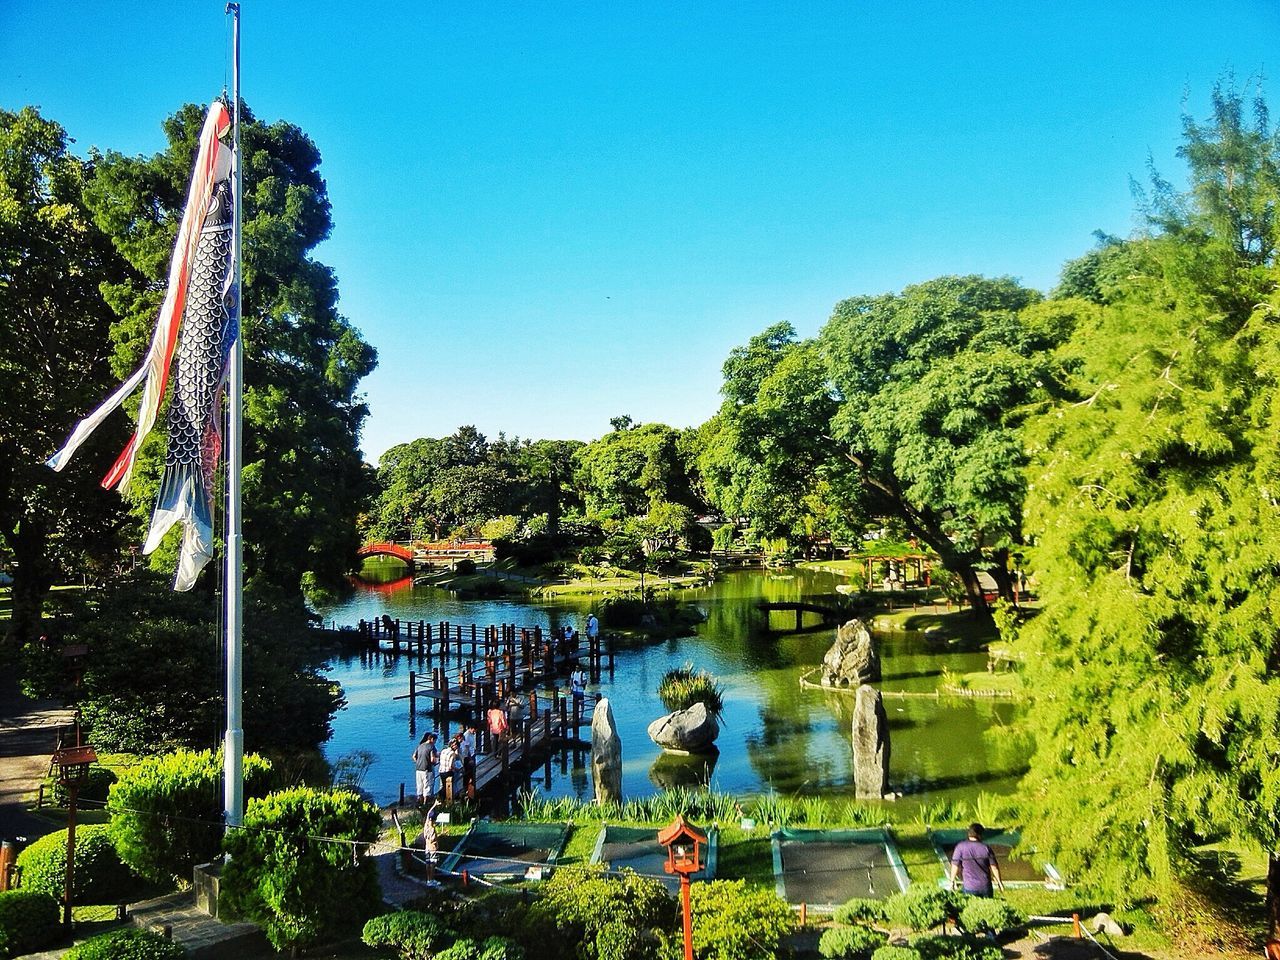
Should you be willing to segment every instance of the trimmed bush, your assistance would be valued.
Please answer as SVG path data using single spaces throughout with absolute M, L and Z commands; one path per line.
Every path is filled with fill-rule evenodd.
M 94 765 L 89 768 L 86 780 L 80 787 L 78 794 L 78 802 L 104 803 L 108 797 L 110 788 L 118 779 L 117 774 L 111 769 L 98 765 Z M 56 775 L 46 779 L 46 796 L 54 807 L 66 807 L 69 799 L 66 788 Z
M 107 825 L 85 824 L 77 827 L 72 897 L 73 904 L 102 904 L 127 902 L 139 885 L 117 853 Z M 46 894 L 60 903 L 65 879 L 67 833 L 65 829 L 44 836 L 23 850 L 16 860 L 22 870 L 22 888 Z
M 530 917 L 533 924 L 553 924 L 559 934 L 558 943 L 576 943 L 581 960 L 602 960 L 606 957 L 618 958 L 621 940 L 618 924 L 638 931 L 672 931 L 678 926 L 676 904 L 659 881 L 626 870 L 612 877 L 597 868 L 560 868 L 541 889 L 542 895 L 530 908 Z M 525 941 L 532 949 L 538 946 Z
M 1006 930 L 1023 924 L 1024 918 L 1021 912 L 1003 900 L 979 897 L 969 897 L 961 910 L 960 921 L 964 928 L 973 933 L 988 931 L 994 936 L 998 936 Z
M 988 940 L 967 936 L 922 935 L 912 939 L 909 945 L 917 951 L 922 960 L 1003 960 L 1003 950 L 996 944 Z
M 823 958 L 851 958 L 851 960 L 868 960 L 876 949 L 886 943 L 887 935 L 866 927 L 853 926 L 827 929 L 821 934 L 818 949 Z
M 935 885 L 925 882 L 911 884 L 907 889 L 888 898 L 884 903 L 884 915 L 890 924 L 920 931 L 928 930 L 941 926 L 949 917 L 958 916 L 962 905 L 963 895 L 940 889 Z
M 455 938 L 455 934 L 435 916 L 415 910 L 403 910 L 370 919 L 364 926 L 361 938 L 365 944 L 374 947 L 390 947 L 395 949 L 402 960 L 431 960 L 435 953 Z
M 794 930 L 797 922 L 789 906 L 770 890 L 748 888 L 743 880 L 695 883 L 691 888 L 691 905 L 693 925 L 693 942 L 695 953 L 702 960 L 744 960 L 761 956 L 778 955 L 780 942 Z
M 0 892 L 0 960 L 4 960 L 39 950 L 53 942 L 60 934 L 60 915 L 58 902 L 45 893 L 24 889 Z
M 521 947 L 512 941 L 501 937 L 491 937 L 481 941 L 462 939 L 457 941 L 449 947 L 435 955 L 434 960 L 523 960 L 524 953 Z
M 876 949 L 872 955 L 871 960 L 922 960 L 920 953 L 916 950 L 910 947 L 898 945 L 887 945 Z
M 225 845 L 230 858 L 223 872 L 220 908 L 261 925 L 276 950 L 306 946 L 361 926 L 379 909 L 380 893 L 374 862 L 360 855 L 360 849 L 378 840 L 382 815 L 375 805 L 349 791 L 294 788 L 249 802 L 241 829 L 229 835 Z
M 184 960 L 188 953 L 182 946 L 155 933 L 133 928 L 124 928 L 92 938 L 75 947 L 66 954 L 63 960 Z
M 221 752 L 184 750 L 160 756 L 147 757 L 125 772 L 109 793 L 107 808 L 112 815 L 111 834 L 121 858 L 138 874 L 154 882 L 191 881 L 194 865 L 211 861 L 220 853 L 223 833 L 222 789 L 223 762 Z M 243 758 L 246 797 L 264 796 L 271 767 L 267 760 L 250 753 Z
M 865 898 L 852 898 L 835 909 L 834 918 L 836 922 L 844 924 L 872 923 L 884 921 L 885 917 L 884 905 L 881 901 Z

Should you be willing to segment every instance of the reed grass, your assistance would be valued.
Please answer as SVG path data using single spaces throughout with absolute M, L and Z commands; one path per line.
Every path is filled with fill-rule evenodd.
M 718 716 L 723 710 L 723 689 L 714 676 L 702 670 L 695 670 L 689 662 L 683 666 L 671 669 L 662 678 L 657 689 L 657 694 L 668 711 L 677 711 L 686 709 L 696 703 L 702 702 L 712 714 Z

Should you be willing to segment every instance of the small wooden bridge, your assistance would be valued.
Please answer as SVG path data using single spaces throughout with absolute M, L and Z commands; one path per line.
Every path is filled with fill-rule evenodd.
M 765 612 L 766 616 L 775 611 L 795 611 L 795 632 L 824 628 L 837 624 L 847 615 L 847 611 L 833 604 L 824 604 L 800 601 L 762 601 L 757 604 L 757 609 Z M 820 623 L 804 627 L 803 616 L 806 612 L 816 614 L 822 618 Z

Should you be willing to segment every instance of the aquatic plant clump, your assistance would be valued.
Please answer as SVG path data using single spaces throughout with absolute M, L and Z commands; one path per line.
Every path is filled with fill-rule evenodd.
M 696 703 L 702 702 L 712 714 L 718 716 L 723 710 L 723 689 L 714 676 L 702 670 L 695 671 L 691 664 L 668 670 L 658 685 L 657 693 L 666 709 L 673 712 L 686 709 Z

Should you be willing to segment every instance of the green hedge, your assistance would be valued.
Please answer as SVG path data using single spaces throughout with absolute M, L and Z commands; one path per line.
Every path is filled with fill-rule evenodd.
M 887 935 L 866 927 L 854 926 L 827 929 L 822 933 L 819 943 L 819 952 L 823 958 L 851 958 L 851 960 L 868 960 L 876 949 L 886 943 Z
M 887 945 L 879 948 L 872 954 L 871 960 L 922 960 L 920 953 L 911 947 L 896 945 Z
M 888 898 L 884 903 L 884 914 L 890 924 L 919 931 L 929 930 L 941 926 L 948 918 L 958 916 L 963 904 L 963 895 L 949 891 L 939 889 L 936 885 L 925 882 L 911 884 L 907 889 Z
M 222 760 L 221 752 L 184 750 L 144 759 L 124 773 L 111 789 L 108 801 L 113 839 L 122 859 L 141 876 L 156 882 L 191 881 L 194 865 L 211 861 L 220 853 L 223 833 Z M 269 762 L 251 753 L 244 757 L 245 792 L 247 797 L 264 796 L 271 768 Z
M 960 914 L 960 922 L 966 930 L 975 933 L 989 931 L 994 935 L 998 936 L 1006 930 L 1024 924 L 1024 917 L 1020 912 L 1005 901 L 992 898 L 969 897 Z
M 56 940 L 60 932 L 60 915 L 58 903 L 47 894 L 29 890 L 0 891 L 0 960 L 5 960 L 39 950 Z
M 884 921 L 885 917 L 884 905 L 882 901 L 865 898 L 853 898 L 835 909 L 834 918 L 836 922 L 844 924 L 871 923 Z
M 188 953 L 182 946 L 155 933 L 133 928 L 126 928 L 113 931 L 87 940 L 66 953 L 63 960 L 184 960 Z
M 455 934 L 435 916 L 416 910 L 404 910 L 369 919 L 364 926 L 362 933 L 363 942 L 370 947 L 391 947 L 397 951 L 402 960 L 428 960 L 439 950 L 454 939 Z
M 262 925 L 269 940 L 278 950 L 309 945 L 324 938 L 357 930 L 378 911 L 381 898 L 375 864 L 361 853 L 380 836 L 381 813 L 377 806 L 349 791 L 294 788 L 248 803 L 242 828 L 227 837 L 226 849 L 231 858 L 223 870 L 220 908 Z
M 106 904 L 127 902 L 138 888 L 138 882 L 116 852 L 108 825 L 86 824 L 77 826 L 72 898 L 74 904 Z M 17 865 L 22 868 L 22 888 L 46 894 L 61 902 L 65 878 L 67 833 L 65 829 L 44 836 L 23 850 L 17 858 Z

